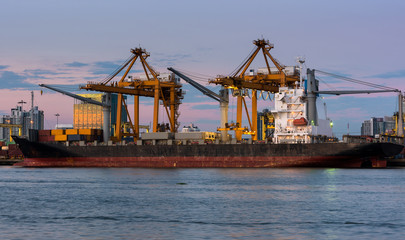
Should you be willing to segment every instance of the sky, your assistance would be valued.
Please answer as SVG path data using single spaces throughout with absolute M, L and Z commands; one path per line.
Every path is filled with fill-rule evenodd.
M 270 53 L 285 65 L 296 65 L 296 56 L 303 56 L 306 60 L 305 67 L 321 70 L 399 89 L 405 91 L 405 66 L 404 62 L 405 48 L 405 0 L 346 0 L 336 1 L 314 0 L 303 1 L 297 0 L 272 1 L 210 0 L 203 1 L 181 0 L 164 1 L 160 0 L 141 1 L 125 0 L 76 0 L 66 1 L 44 0 L 0 0 L 0 114 L 6 114 L 22 100 L 27 102 L 23 109 L 28 110 L 31 102 L 31 91 L 35 91 L 35 105 L 45 112 L 45 128 L 52 128 L 56 123 L 55 113 L 60 113 L 59 123 L 73 123 L 73 99 L 45 89 L 41 96 L 39 83 L 75 85 L 101 81 L 112 72 L 130 56 L 130 48 L 143 47 L 151 54 L 147 61 L 159 72 L 167 72 L 166 67 L 172 67 L 187 71 L 206 79 L 229 74 L 243 61 L 254 47 L 252 41 L 263 37 L 275 45 Z M 323 119 L 325 114 L 323 102 L 327 105 L 327 116 L 334 121 L 334 131 L 337 136 L 348 133 L 359 134 L 362 122 L 373 117 L 391 116 L 397 109 L 397 95 L 393 93 L 343 96 L 324 96 L 320 101 L 319 116 Z M 183 81 L 183 87 L 187 92 L 180 108 L 180 125 L 196 124 L 203 130 L 215 130 L 219 125 L 220 116 L 218 103 L 199 93 Z M 337 89 L 371 89 L 319 76 L 322 80 L 320 90 L 330 90 L 330 85 Z M 149 124 L 152 120 L 151 99 L 141 98 L 141 124 Z M 261 100 L 257 110 L 273 107 L 273 102 Z M 252 68 L 266 66 L 261 56 L 252 63 Z M 236 109 L 231 106 L 229 112 L 229 120 L 236 120 Z M 167 121 L 162 109 L 160 119 Z M 217 91 L 219 87 L 208 86 Z M 236 104 L 236 100 L 231 100 L 231 104 Z M 248 124 L 245 118 L 243 125 Z

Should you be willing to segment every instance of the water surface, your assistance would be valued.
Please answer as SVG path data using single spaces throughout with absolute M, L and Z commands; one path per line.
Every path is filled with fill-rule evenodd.
M 0 235 L 2 239 L 402 239 L 405 234 L 405 169 L 201 169 L 123 169 L 89 168 L 24 168 L 0 167 Z

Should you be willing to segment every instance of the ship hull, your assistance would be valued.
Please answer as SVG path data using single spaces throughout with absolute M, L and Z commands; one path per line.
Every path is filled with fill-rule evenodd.
M 15 138 L 25 157 L 24 161 L 16 164 L 14 166 L 35 167 L 132 167 L 155 168 L 260 168 L 283 167 L 330 167 L 335 168 L 386 167 L 386 157 L 396 155 L 402 150 L 403 146 L 389 143 L 369 143 L 365 144 L 341 143 L 297 144 L 224 144 L 168 145 L 84 146 L 66 146 L 62 144 L 33 142 L 20 138 Z

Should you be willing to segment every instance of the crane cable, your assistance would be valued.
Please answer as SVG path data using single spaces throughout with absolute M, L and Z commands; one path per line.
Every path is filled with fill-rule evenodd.
M 105 85 L 106 84 L 114 78 L 121 70 L 127 66 L 134 57 L 134 54 L 133 54 L 127 59 L 126 59 L 124 63 L 119 66 L 109 75 L 101 81 L 101 84 Z
M 371 87 L 377 88 L 385 90 L 395 90 L 397 89 L 393 88 L 377 84 L 367 82 L 359 80 L 358 80 L 351 78 L 342 76 L 335 74 L 330 73 L 315 69 L 315 71 L 320 73 L 326 75 L 333 77 L 338 78 L 342 80 L 348 81 L 350 82 L 359 84 L 364 85 Z
M 249 54 L 237 67 L 238 68 L 236 68 L 227 76 L 233 76 L 241 67 L 242 66 L 245 64 L 246 64 L 247 61 L 257 48 L 256 46 L 254 47 L 253 48 Z
M 193 80 L 197 82 L 201 82 L 205 84 L 207 84 L 210 78 L 212 78 L 212 76 L 204 75 L 205 74 L 194 73 L 192 72 L 179 69 L 176 70 L 183 74 L 187 76 L 192 77 Z M 199 75 L 201 76 L 198 76 Z M 202 77 L 203 76 L 205 77 Z
M 330 87 L 328 88 L 334 90 L 332 91 L 337 91 L 337 89 L 332 86 L 326 82 L 326 81 L 322 79 L 318 76 L 316 76 L 316 80 L 319 80 L 320 81 L 328 87 Z

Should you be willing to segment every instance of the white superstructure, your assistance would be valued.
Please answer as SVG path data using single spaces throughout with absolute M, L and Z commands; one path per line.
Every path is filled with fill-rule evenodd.
M 318 119 L 309 121 L 308 112 L 308 97 L 304 88 L 297 83 L 297 88 L 281 87 L 279 88 L 279 92 L 275 94 L 274 100 L 275 102 L 275 108 L 271 111 L 274 116 L 274 126 L 275 128 L 273 142 L 278 143 L 311 143 L 316 141 L 313 139 L 319 139 L 323 137 L 333 137 L 331 120 Z
M 274 116 L 275 125 L 274 140 L 275 143 L 296 143 L 298 142 L 309 143 L 310 141 L 311 126 L 307 121 L 305 94 L 304 89 L 300 88 L 294 89 L 283 87 L 275 94 L 274 102 L 275 100 L 275 109 L 271 111 Z

